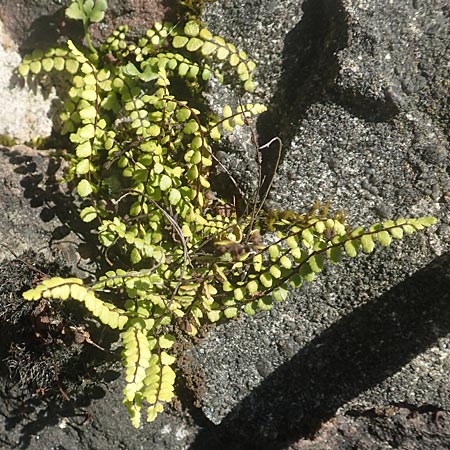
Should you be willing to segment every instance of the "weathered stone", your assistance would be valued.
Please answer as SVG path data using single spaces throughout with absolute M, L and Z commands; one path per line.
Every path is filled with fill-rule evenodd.
M 128 449 L 139 449 L 139 439 L 155 448 L 226 449 L 234 450 L 299 448 L 381 448 L 386 439 L 410 449 L 448 447 L 450 330 L 449 302 L 450 206 L 448 84 L 450 16 L 446 0 L 402 2 L 335 0 L 292 0 L 277 2 L 270 0 L 229 0 L 208 4 L 204 18 L 209 28 L 245 49 L 259 64 L 257 96 L 268 105 L 268 111 L 255 123 L 262 145 L 276 135 L 283 139 L 283 157 L 269 200 L 270 204 L 291 209 L 308 208 L 317 197 L 347 211 L 351 223 L 367 224 L 387 215 L 435 215 L 441 223 L 428 232 L 396 243 L 392 248 L 330 268 L 313 284 L 304 286 L 273 312 L 221 324 L 185 355 L 182 366 L 194 395 L 201 408 L 171 421 L 171 414 L 160 416 L 160 426 L 143 433 L 132 431 L 124 419 L 112 422 L 103 417 L 120 407 L 120 391 L 114 383 L 115 395 L 95 403 L 95 426 L 79 432 L 91 448 L 103 448 L 108 439 L 96 430 L 122 437 Z M 248 130 L 244 126 L 222 149 L 221 158 L 245 191 L 257 188 L 254 152 Z M 218 95 L 211 91 L 208 98 L 214 109 L 226 102 L 237 105 L 239 100 L 232 90 L 219 88 Z M 30 220 L 37 220 L 33 209 L 30 216 L 12 219 L 2 232 L 10 244 L 9 231 L 17 224 L 27 232 Z M 61 430 L 45 427 L 46 442 L 60 442 Z M 274 158 L 266 151 L 264 169 L 269 176 L 274 169 Z M 79 437 L 63 435 L 68 448 L 79 448 Z M 191 433 L 191 438 L 167 439 L 175 431 Z M 19 201 L 22 186 L 12 183 L 11 190 Z M 41 226 L 46 240 L 53 232 Z M 29 449 L 41 448 L 39 442 L 32 442 Z M 56 3 L 47 1 L 45 8 L 55 7 Z M 0 201 L 7 206 L 8 193 Z M 35 229 L 35 239 L 43 239 Z M 286 345 L 291 337 L 295 344 Z

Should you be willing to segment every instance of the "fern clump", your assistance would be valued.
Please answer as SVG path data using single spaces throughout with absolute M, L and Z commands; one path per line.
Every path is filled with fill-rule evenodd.
M 289 211 L 266 211 L 260 206 L 249 206 L 241 215 L 212 193 L 210 175 L 214 163 L 213 146 L 222 136 L 265 110 L 264 105 L 248 101 L 234 107 L 224 105 L 221 114 L 213 114 L 203 102 L 201 93 L 209 77 L 238 80 L 247 97 L 255 89 L 252 75 L 255 65 L 246 54 L 193 21 L 183 24 L 157 23 L 137 42 L 127 40 L 127 26 L 120 26 L 97 50 L 93 47 L 87 28 L 89 21 L 102 20 L 106 1 L 73 0 L 67 11 L 69 17 L 82 20 L 86 34 L 86 47 L 69 42 L 66 47 L 34 52 L 23 59 L 18 71 L 23 77 L 38 76 L 65 71 L 70 83 L 62 114 L 62 134 L 68 134 L 73 149 L 67 177 L 75 182 L 78 195 L 82 200 L 81 219 L 95 224 L 105 260 L 112 268 L 89 285 L 77 278 L 51 278 L 23 294 L 28 301 L 46 298 L 80 301 L 102 324 L 121 330 L 126 383 L 124 399 L 134 426 L 140 426 L 142 405 L 146 405 L 148 422 L 153 420 L 174 395 L 175 327 L 194 336 L 203 324 L 236 317 L 241 311 L 251 314 L 272 308 L 272 302 L 286 300 L 289 286 L 299 287 L 303 281 L 312 281 L 327 260 L 337 264 L 343 255 L 354 257 L 360 251 L 371 253 L 377 243 L 387 247 L 394 240 L 429 226 L 435 222 L 434 218 L 400 219 L 373 225 L 367 228 L 349 226 L 341 214 L 330 216 L 326 207 L 317 204 L 309 213 L 299 214 Z

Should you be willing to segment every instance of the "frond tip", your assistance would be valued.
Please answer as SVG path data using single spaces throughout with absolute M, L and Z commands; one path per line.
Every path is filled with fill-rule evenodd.
M 138 320 L 123 333 L 122 338 L 124 348 L 122 356 L 126 370 L 126 385 L 124 389 L 124 404 L 128 409 L 133 426 L 139 427 L 141 422 L 141 409 L 144 401 L 148 404 L 147 417 L 148 422 L 154 421 L 158 414 L 163 411 L 163 403 L 170 401 L 174 395 L 175 373 L 170 366 L 176 359 L 161 349 L 171 348 L 175 339 L 170 335 L 162 335 L 157 338 L 153 337 L 142 320 Z
M 97 297 L 92 289 L 82 285 L 82 280 L 77 278 L 69 278 L 65 279 L 58 277 L 45 280 L 34 288 L 24 292 L 23 297 L 25 300 L 34 301 L 47 298 L 64 301 L 70 298 L 83 303 L 88 310 L 103 323 L 109 327 L 122 329 L 128 321 L 128 315 L 125 310 L 116 307 L 110 303 L 104 301 Z

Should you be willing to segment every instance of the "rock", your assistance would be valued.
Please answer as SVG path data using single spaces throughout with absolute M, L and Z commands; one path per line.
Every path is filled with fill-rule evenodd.
M 52 127 L 52 120 L 50 116 L 51 104 L 55 97 L 55 93 L 53 89 L 45 95 L 40 91 L 35 92 L 23 86 L 23 82 L 19 80 L 15 72 L 22 58 L 17 51 L 17 45 L 9 36 L 4 29 L 4 24 L 0 21 L 0 97 L 3 105 L 8 105 L 0 110 L 0 136 L 2 135 L 19 142 L 26 142 L 38 137 L 46 137 L 50 135 Z
M 127 448 L 136 449 L 145 444 L 168 449 L 318 449 L 355 447 L 382 448 L 386 440 L 404 448 L 445 448 L 449 446 L 448 434 L 450 342 L 449 290 L 450 238 L 448 226 L 440 226 L 367 256 L 331 267 L 315 282 L 291 293 L 289 300 L 276 306 L 274 313 L 242 318 L 218 326 L 186 353 L 182 366 L 195 399 L 179 389 L 188 411 L 168 412 L 141 433 L 130 429 L 122 410 L 109 421 L 105 417 L 121 408 L 118 384 L 108 384 L 115 393 L 94 402 L 94 426 L 82 429 L 72 421 L 80 437 L 43 425 L 42 437 L 53 444 L 64 435 L 66 448 L 79 448 L 79 438 L 94 448 L 106 447 L 110 437 L 120 436 Z M 267 104 L 269 110 L 254 124 L 262 145 L 277 135 L 283 140 L 283 157 L 268 200 L 275 206 L 303 210 L 317 198 L 345 210 L 351 223 L 368 224 L 386 216 L 433 215 L 448 224 L 449 149 L 448 126 L 450 115 L 448 100 L 450 16 L 446 0 L 398 2 L 387 7 L 385 1 L 311 0 L 276 2 L 269 0 L 229 0 L 207 4 L 204 20 L 212 30 L 246 50 L 258 63 L 258 98 Z M 246 192 L 257 187 L 254 153 L 248 129 L 244 128 L 221 148 L 221 158 Z M 6 175 L 4 184 L 22 203 L 10 222 L 1 229 L 9 246 L 16 242 L 8 234 L 13 227 L 28 230 L 32 221 L 38 223 L 33 240 L 49 240 L 56 220 L 46 228 L 37 218 L 37 209 L 29 209 L 21 183 Z M 228 102 L 236 106 L 239 100 L 231 89 L 220 89 L 218 95 L 212 91 L 207 95 L 213 108 Z M 265 154 L 264 170 L 269 179 L 273 173 L 276 152 L 271 146 Z M 37 441 L 28 448 L 40 448 Z
M 450 59 L 450 54 L 444 43 L 450 24 L 443 1 L 436 7 L 430 2 L 422 2 L 418 11 L 405 4 L 399 4 L 392 10 L 377 2 L 357 6 L 354 2 L 306 1 L 287 4 L 274 11 L 272 2 L 247 3 L 232 0 L 227 6 L 217 3 L 210 6 L 205 17 L 209 27 L 249 49 L 256 48 L 260 82 L 258 94 L 268 101 L 269 111 L 258 120 L 257 126 L 262 144 L 278 133 L 284 143 L 284 159 L 276 177 L 270 198 L 276 206 L 302 210 L 318 198 L 346 211 L 351 222 L 365 224 L 378 220 L 388 212 L 395 216 L 432 214 L 445 220 L 449 213 L 448 204 L 435 201 L 433 192 L 448 185 L 448 142 L 445 138 L 445 118 L 449 113 L 446 95 L 436 95 L 447 76 L 446 65 L 436 58 Z M 223 432 L 243 423 L 245 431 L 228 448 L 269 448 L 266 439 L 307 435 L 317 423 L 328 418 L 323 413 L 335 399 L 337 403 L 330 417 L 340 410 L 368 403 L 371 407 L 407 401 L 417 406 L 429 404 L 448 411 L 448 390 L 443 361 L 449 360 L 447 325 L 435 323 L 445 309 L 448 277 L 444 276 L 450 245 L 449 237 L 438 237 L 433 230 L 429 235 L 403 241 L 387 251 L 334 268 L 324 277 L 294 293 L 288 302 L 278 305 L 279 320 L 264 314 L 219 326 L 191 353 L 206 377 L 202 402 L 205 413 Z M 263 380 L 254 374 L 271 352 L 253 332 L 257 329 L 269 330 L 272 342 L 283 342 L 288 335 L 286 317 L 298 324 L 297 334 L 304 336 L 303 347 L 292 359 L 272 358 L 275 371 Z M 350 344 L 345 337 L 332 333 L 345 322 L 352 333 L 361 333 L 358 346 L 379 354 L 380 364 L 362 358 L 362 352 L 347 359 L 344 355 Z M 440 143 L 431 152 L 415 151 L 417 133 L 434 137 Z M 416 342 L 408 351 L 399 341 L 382 351 L 376 342 L 388 342 L 403 331 Z M 371 170 L 370 184 L 377 187 L 374 200 L 364 198 L 361 183 L 367 176 L 369 166 Z M 435 315 L 421 339 L 415 335 L 416 327 L 428 313 Z M 428 78 L 417 73 L 415 59 L 430 61 Z M 439 358 L 431 357 L 433 344 L 443 339 L 446 345 Z M 418 312 L 405 331 L 400 318 L 414 309 Z M 341 363 L 350 365 L 348 376 L 335 378 Z M 358 322 L 367 307 L 374 322 Z M 401 79 L 410 80 L 410 93 L 402 93 Z M 424 33 L 432 22 L 440 23 L 432 36 Z M 322 354 L 325 338 L 330 335 L 330 354 Z M 246 172 L 236 174 L 237 182 L 249 183 Z M 354 382 L 359 376 L 364 388 L 356 395 Z M 220 346 L 223 337 L 231 328 L 233 338 Z M 324 300 L 327 292 L 335 292 L 335 303 Z M 409 356 L 401 362 L 397 358 L 402 347 Z M 404 311 L 397 310 L 399 295 L 404 301 Z M 374 383 L 377 367 L 385 373 Z M 229 391 L 240 393 L 229 403 Z M 434 263 L 435 251 L 443 256 Z M 239 388 L 249 384 L 247 394 Z M 299 357 L 306 351 L 312 358 Z M 379 328 L 378 338 L 370 334 Z M 436 327 L 443 334 L 434 335 Z M 429 290 L 437 282 L 436 290 Z
M 64 7 L 60 0 L 51 0 L 37 2 L 3 0 L 1 4 L 0 17 L 0 96 L 3 104 L 9 106 L 0 110 L 0 138 L 2 134 L 20 143 L 30 142 L 34 139 L 50 137 L 52 129 L 52 119 L 58 111 L 53 103 L 57 98 L 56 92 L 47 85 L 35 87 L 25 86 L 23 80 L 16 75 L 16 70 L 24 54 L 36 48 L 48 48 L 62 42 L 62 34 L 78 40 L 82 38 L 82 28 L 80 22 L 68 21 L 64 15 Z M 92 25 L 92 34 L 95 42 L 106 38 L 119 24 L 128 23 L 131 36 L 141 36 L 153 22 L 174 19 L 175 0 L 147 2 L 136 0 L 109 0 L 105 20 L 100 24 Z

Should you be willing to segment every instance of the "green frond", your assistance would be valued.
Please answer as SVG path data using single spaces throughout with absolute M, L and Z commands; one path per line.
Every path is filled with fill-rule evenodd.
M 425 229 L 436 222 L 432 217 L 392 220 L 367 227 L 349 227 L 342 212 L 330 215 L 329 204 L 316 202 L 308 212 L 301 214 L 291 210 L 265 210 L 251 198 L 246 209 L 215 196 L 210 179 L 212 166 L 224 169 L 213 153 L 215 143 L 238 126 L 251 127 L 252 118 L 267 110 L 264 105 L 250 101 L 239 105 L 225 105 L 213 114 L 209 109 L 201 93 L 211 76 L 222 82 L 234 80 L 248 92 L 254 91 L 253 72 L 256 64 L 244 52 L 209 31 L 196 20 L 183 24 L 157 23 L 136 41 L 129 40 L 127 26 L 118 26 L 97 50 L 93 47 L 88 30 L 89 23 L 101 20 L 107 6 L 105 0 L 72 0 L 66 11 L 69 18 L 82 21 L 87 48 L 69 41 L 66 46 L 44 51 L 38 49 L 25 56 L 17 71 L 25 78 L 56 75 L 63 71 L 69 86 L 61 115 L 62 133 L 68 135 L 72 147 L 68 175 L 81 201 L 80 216 L 84 222 L 95 224 L 99 243 L 110 269 L 89 287 L 77 278 L 52 278 L 23 293 L 24 299 L 32 301 L 48 298 L 80 301 L 102 324 L 122 330 L 122 358 L 125 369 L 124 401 L 134 427 L 140 426 L 143 406 L 147 409 L 147 421 L 153 421 L 174 395 L 175 372 L 172 367 L 177 361 L 169 352 L 175 341 L 175 327 L 194 337 L 204 324 L 237 317 L 242 311 L 250 315 L 270 310 L 274 303 L 287 300 L 289 287 L 298 288 L 305 282 L 312 282 L 323 270 L 327 261 L 337 265 L 347 256 L 353 258 L 362 252 L 371 254 L 377 246 L 386 247 L 407 235 Z M 104 300 L 105 293 L 119 306 Z
M 87 287 L 83 286 L 82 280 L 77 278 L 65 278 L 55 277 L 44 281 L 34 288 L 24 292 L 22 297 L 26 300 L 39 300 L 43 298 L 49 298 L 63 301 L 70 298 L 83 303 L 88 310 L 103 323 L 113 328 L 117 328 L 122 329 L 128 321 L 128 316 L 125 310 L 117 308 L 113 305 L 98 298 L 93 290 Z

